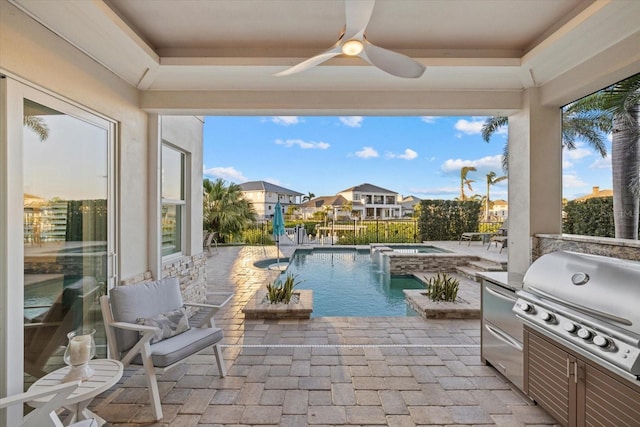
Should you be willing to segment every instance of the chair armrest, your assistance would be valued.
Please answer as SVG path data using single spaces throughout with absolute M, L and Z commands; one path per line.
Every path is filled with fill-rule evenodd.
M 142 332 L 150 332 L 154 333 L 160 330 L 159 328 L 152 326 L 142 325 L 125 322 L 111 322 L 109 326 L 127 330 Z
M 231 292 L 207 292 L 206 294 L 207 298 L 209 296 L 221 296 L 224 298 L 222 302 L 213 304 L 214 305 L 219 305 L 217 306 L 222 307 L 225 305 L 231 300 L 235 293 Z
M 125 355 L 120 359 L 124 365 L 128 365 L 135 357 L 139 352 L 145 356 L 149 354 L 149 342 L 160 328 L 152 326 L 142 325 L 125 322 L 111 322 L 108 326 L 121 329 L 140 332 L 142 335 L 135 345 L 127 351 Z

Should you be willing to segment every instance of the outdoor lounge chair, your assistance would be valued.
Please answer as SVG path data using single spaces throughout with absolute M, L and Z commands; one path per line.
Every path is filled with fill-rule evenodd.
M 0 409 L 15 405 L 20 405 L 21 410 L 24 403 L 51 395 L 51 399 L 45 404 L 34 409 L 24 417 L 20 426 L 23 427 L 62 427 L 63 423 L 55 412 L 63 406 L 65 400 L 78 386 L 80 382 L 69 382 L 58 385 L 52 386 L 46 390 L 36 392 L 32 391 L 6 397 L 0 399 Z M 88 419 L 76 423 L 70 424 L 69 427 L 98 427 L 96 420 Z
M 480 232 L 463 232 L 460 237 L 459 243 L 460 245 L 462 241 L 468 241 L 468 246 L 470 246 L 471 241 L 479 237 L 483 244 L 487 241 L 488 236 L 492 235 L 490 234 L 492 233 Z
M 211 252 L 211 248 L 212 242 L 215 246 L 216 252 L 217 255 L 218 251 L 217 244 L 218 232 L 208 232 L 205 236 L 204 240 L 203 241 L 203 249 L 206 249 L 209 254 Z
M 490 248 L 492 243 L 495 243 L 496 247 L 500 246 L 500 254 L 504 248 L 507 247 L 508 241 L 508 225 L 507 220 L 505 220 L 495 234 L 492 235 L 489 240 L 489 244 L 487 250 Z
M 224 377 L 226 373 L 223 357 L 219 344 L 223 338 L 223 331 L 215 326 L 213 315 L 230 299 L 231 295 L 220 305 L 183 303 L 178 278 L 168 278 L 156 281 L 116 287 L 110 291 L 110 295 L 101 297 L 101 304 L 110 353 L 110 357 L 121 360 L 125 366 L 129 364 L 144 365 L 153 413 L 158 421 L 163 417 L 156 377 L 156 372 L 161 373 L 181 362 L 186 358 L 212 345 L 220 375 Z M 196 307 L 201 309 L 188 319 L 184 307 Z

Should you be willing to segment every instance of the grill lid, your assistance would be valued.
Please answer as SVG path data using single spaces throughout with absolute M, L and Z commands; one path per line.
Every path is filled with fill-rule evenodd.
M 523 279 L 523 289 L 542 297 L 570 307 L 626 329 L 640 334 L 640 310 L 638 306 L 640 299 L 640 262 L 567 251 L 558 251 L 544 255 L 531 264 Z

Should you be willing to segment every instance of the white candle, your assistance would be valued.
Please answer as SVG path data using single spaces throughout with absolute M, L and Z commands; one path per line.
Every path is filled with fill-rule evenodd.
M 90 357 L 91 345 L 91 335 L 80 335 L 82 336 L 77 336 L 72 339 L 69 344 L 69 357 L 71 365 L 79 365 L 84 363 L 88 361 Z

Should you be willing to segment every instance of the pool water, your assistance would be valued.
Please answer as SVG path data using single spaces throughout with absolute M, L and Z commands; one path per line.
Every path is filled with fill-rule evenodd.
M 357 317 L 380 316 L 415 316 L 418 314 L 406 305 L 403 289 L 424 289 L 424 285 L 418 280 L 412 277 L 393 277 L 379 270 L 379 266 L 372 264 L 369 251 L 362 251 L 345 249 L 315 250 L 296 250 L 285 273 L 295 274 L 301 282 L 296 289 L 313 289 L 313 307 L 312 317 L 340 316 Z

